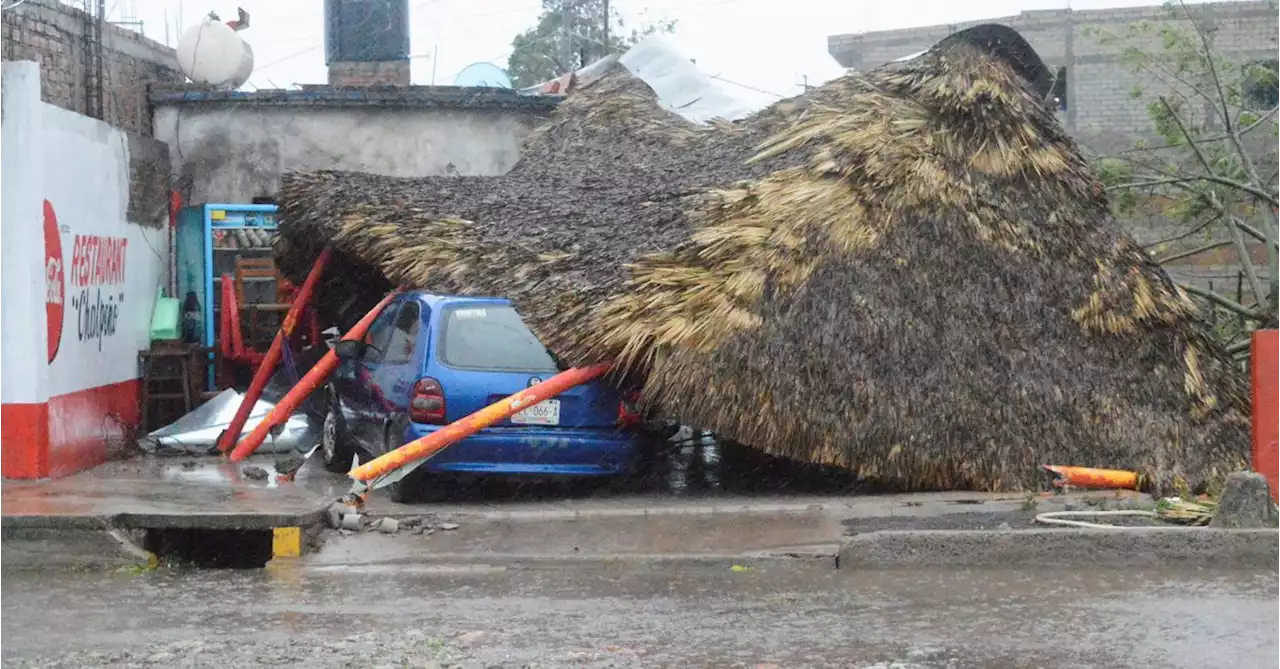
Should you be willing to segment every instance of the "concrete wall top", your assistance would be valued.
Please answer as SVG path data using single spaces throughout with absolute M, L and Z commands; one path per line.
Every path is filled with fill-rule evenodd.
M 524 110 L 535 113 L 551 112 L 563 96 L 526 94 L 503 88 L 441 86 L 373 87 L 345 87 L 310 85 L 297 89 L 242 91 L 213 91 L 192 87 L 156 88 L 149 97 L 155 107 L 178 106 L 196 106 L 228 108 L 238 106 L 309 107 L 361 107 L 429 109 Z

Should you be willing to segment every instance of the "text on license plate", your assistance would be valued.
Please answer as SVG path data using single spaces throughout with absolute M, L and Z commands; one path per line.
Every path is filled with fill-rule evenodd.
M 528 425 L 560 425 L 560 401 L 555 399 L 549 399 L 512 415 L 510 420 L 513 424 Z

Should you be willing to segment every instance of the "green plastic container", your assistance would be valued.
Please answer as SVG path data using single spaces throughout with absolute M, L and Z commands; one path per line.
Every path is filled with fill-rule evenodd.
M 151 341 L 168 340 L 180 340 L 181 304 L 177 298 L 158 296 L 154 307 L 150 330 Z

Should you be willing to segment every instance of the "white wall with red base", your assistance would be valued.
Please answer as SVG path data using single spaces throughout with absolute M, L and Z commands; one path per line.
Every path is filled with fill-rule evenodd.
M 126 219 L 129 201 L 129 160 L 127 136 L 110 125 L 42 102 L 38 64 L 20 61 L 3 63 L 0 186 L 0 460 L 3 478 L 39 478 L 64 476 L 104 462 L 110 444 L 122 442 L 139 420 L 138 351 L 148 348 L 151 314 L 167 273 L 167 230 L 134 225 Z

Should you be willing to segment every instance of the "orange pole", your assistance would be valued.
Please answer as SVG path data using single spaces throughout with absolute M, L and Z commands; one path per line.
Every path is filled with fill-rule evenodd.
M 611 366 L 602 364 L 583 368 L 574 368 L 560 373 L 543 382 L 514 394 L 450 424 L 437 431 L 404 445 L 352 470 L 349 475 L 357 481 L 366 482 L 380 477 L 413 461 L 430 457 L 452 444 L 518 412 L 607 373 Z
M 252 431 L 237 444 L 230 457 L 232 462 L 238 462 L 250 455 L 262 444 L 271 428 L 284 423 L 309 395 L 324 382 L 337 367 L 339 363 L 335 350 L 330 350 L 320 361 L 315 364 Z M 403 289 L 397 288 L 387 295 L 354 326 L 344 335 L 343 340 L 358 340 L 363 338 L 378 315 Z
M 219 437 L 218 450 L 225 453 L 234 446 L 253 407 L 260 397 L 283 354 L 283 347 L 288 344 L 288 338 L 292 336 L 298 320 L 311 296 L 331 253 L 330 247 L 326 245 L 317 259 L 294 299 L 263 360 L 255 373 L 254 377 L 226 431 Z
M 1053 482 L 1055 486 L 1070 486 L 1082 488 L 1109 489 L 1122 489 L 1137 490 L 1138 476 L 1136 472 L 1121 470 L 1101 469 L 1084 467 L 1044 465 L 1045 469 L 1056 474 L 1058 478 Z

